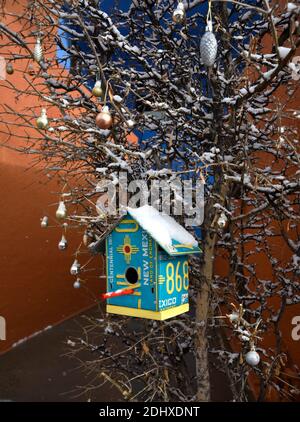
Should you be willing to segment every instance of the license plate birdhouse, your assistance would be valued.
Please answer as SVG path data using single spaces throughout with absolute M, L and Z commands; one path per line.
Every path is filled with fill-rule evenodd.
M 201 251 L 195 238 L 189 233 L 171 217 L 161 214 L 153 207 L 146 205 L 137 209 L 128 208 L 127 213 L 104 239 L 99 240 L 99 245 L 105 241 L 107 282 L 107 292 L 103 296 L 107 301 L 107 313 L 158 320 L 164 320 L 184 313 L 189 310 L 188 292 L 189 284 L 189 268 L 188 257 L 192 254 L 199 254 Z

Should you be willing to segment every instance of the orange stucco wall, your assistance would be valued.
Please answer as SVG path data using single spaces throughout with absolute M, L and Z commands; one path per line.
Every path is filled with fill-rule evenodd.
M 102 284 L 104 288 L 105 280 L 101 282 L 95 271 L 89 271 L 81 275 L 85 282 L 84 287 L 76 290 L 73 287 L 74 278 L 69 274 L 69 269 L 74 259 L 72 255 L 78 246 L 82 235 L 75 232 L 68 233 L 69 248 L 65 251 L 59 251 L 57 245 L 62 235 L 62 231 L 54 217 L 61 188 L 55 179 L 49 182 L 40 164 L 33 166 L 33 158 L 0 146 L 0 196 L 1 200 L 0 217 L 0 315 L 6 319 L 7 329 L 7 339 L 0 341 L 0 353 L 6 351 L 15 343 L 50 325 L 53 325 L 94 304 Z M 14 63 L 15 73 L 7 76 L 7 81 L 0 81 L 0 106 L 8 106 L 16 112 L 15 116 L 0 116 L 0 144 L 7 142 L 7 128 L 13 133 L 9 145 L 21 143 L 18 136 L 23 135 L 25 130 L 29 137 L 38 135 L 36 131 L 15 126 L 18 121 L 17 112 L 27 107 L 38 114 L 41 107 L 36 96 L 27 96 L 15 97 L 12 92 L 12 86 L 21 91 L 25 90 L 27 83 L 24 78 L 24 73 L 37 87 L 40 79 L 28 76 L 27 68 L 30 60 L 19 60 Z M 40 229 L 40 218 L 44 215 L 49 215 L 52 228 Z M 7 47 L 3 38 L 0 47 L 0 55 L 6 56 L 14 52 L 11 46 Z M 8 11 L 18 12 L 21 3 L 7 2 L 6 7 Z M 89 266 L 101 273 L 101 259 L 97 256 Z M 14 21 L 10 27 L 18 33 L 19 23 Z M 83 264 L 91 257 L 84 253 L 80 258 Z M 12 123 L 6 128 L 5 121 Z M 13 18 L 6 17 L 11 23 Z
M 282 315 L 280 324 L 280 328 L 282 335 L 282 349 L 286 354 L 286 358 L 282 360 L 287 364 L 282 369 L 280 376 L 286 381 L 299 387 L 299 381 L 295 367 L 300 368 L 300 341 L 292 337 L 292 330 L 296 327 L 292 323 L 293 318 L 300 315 L 300 304 L 286 306 Z M 280 105 L 285 104 L 284 113 L 278 124 L 282 127 L 286 127 L 295 131 L 295 140 L 300 140 L 300 118 L 290 118 L 294 110 L 300 110 L 300 83 L 298 87 L 294 95 L 289 99 L 286 92 L 286 87 L 280 87 L 276 92 L 275 97 Z M 277 259 L 279 264 L 283 266 L 288 262 L 293 254 L 291 250 L 281 236 L 275 221 L 273 225 L 277 230 L 278 236 L 267 239 L 266 244 L 270 250 L 272 255 Z M 255 265 L 257 277 L 263 280 L 275 280 L 276 276 L 268 259 L 266 250 L 262 250 L 260 253 L 252 254 L 250 258 L 246 260 L 247 264 Z M 263 333 L 263 340 L 258 343 L 258 347 L 271 348 L 276 351 L 275 334 L 271 328 L 268 332 Z M 216 262 L 215 271 L 222 277 L 229 277 L 229 272 L 228 261 L 225 253 L 223 258 L 219 258 Z M 268 300 L 268 304 L 275 311 L 280 310 L 280 300 L 275 294 Z M 264 38 L 264 53 L 272 53 L 273 40 L 270 35 Z M 267 154 L 260 154 L 258 164 L 264 167 L 274 164 Z M 297 230 L 288 229 L 289 222 L 285 221 L 285 230 L 289 237 L 297 242 Z M 279 396 L 274 389 L 268 389 L 266 396 L 268 400 L 278 400 Z M 258 380 L 251 375 L 249 380 L 254 392 L 258 392 Z M 254 242 L 248 242 L 244 245 L 246 252 L 253 251 L 256 246 Z M 235 351 L 240 351 L 240 346 L 238 342 L 231 342 Z M 259 286 L 253 282 L 250 287 L 259 294 Z M 280 383 L 277 378 L 278 383 L 283 389 L 288 384 Z M 281 7 L 285 7 L 287 1 L 280 1 Z M 281 165 L 279 161 L 276 165 L 279 170 Z M 233 274 L 230 279 L 234 282 L 235 278 Z M 300 395 L 295 394 L 295 396 L 300 401 Z M 295 168 L 289 170 L 294 173 Z

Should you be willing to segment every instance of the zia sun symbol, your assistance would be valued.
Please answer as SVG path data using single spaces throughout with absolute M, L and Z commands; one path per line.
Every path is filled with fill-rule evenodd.
M 136 254 L 139 250 L 137 247 L 131 244 L 131 240 L 129 236 L 127 234 L 124 238 L 124 243 L 117 247 L 117 251 L 118 253 L 122 253 L 124 256 L 126 262 L 128 265 L 131 261 L 132 254 Z

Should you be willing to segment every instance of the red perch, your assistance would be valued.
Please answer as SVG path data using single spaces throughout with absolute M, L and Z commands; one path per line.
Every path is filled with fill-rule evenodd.
M 128 289 L 120 289 L 113 292 L 109 292 L 101 294 L 101 298 L 102 300 L 106 300 L 111 298 L 116 297 L 133 294 L 134 293 L 134 289 L 130 289 L 126 288 Z

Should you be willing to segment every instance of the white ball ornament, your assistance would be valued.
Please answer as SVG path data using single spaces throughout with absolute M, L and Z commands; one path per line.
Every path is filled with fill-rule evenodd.
M 228 220 L 228 219 L 225 213 L 221 213 L 221 214 L 217 222 L 217 223 L 219 227 L 219 228 L 224 229 L 226 227 Z
M 183 22 L 185 18 L 185 9 L 184 5 L 182 1 L 179 1 L 179 2 L 176 9 L 175 9 L 173 13 L 172 18 L 174 22 L 175 23 L 179 24 L 183 23 Z
M 213 23 L 209 22 L 206 28 L 206 31 L 201 40 L 200 45 L 200 52 L 202 61 L 204 65 L 208 67 L 212 67 L 214 65 L 217 55 L 218 46 L 216 38 L 213 32 L 212 31 L 212 24 Z
M 230 322 L 234 323 L 238 321 L 239 319 L 239 314 L 235 312 L 234 312 L 230 314 L 229 313 L 228 317 L 230 321 Z
M 260 361 L 260 357 L 258 353 L 254 350 L 250 350 L 246 355 L 245 358 L 247 363 L 252 366 L 256 366 L 258 365 Z
M 127 121 L 127 125 L 131 130 L 135 125 L 135 124 L 134 120 L 130 119 L 128 120 Z
M 48 223 L 49 221 L 48 216 L 44 216 L 41 220 L 41 226 L 42 228 L 46 228 L 48 227 Z

